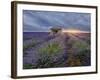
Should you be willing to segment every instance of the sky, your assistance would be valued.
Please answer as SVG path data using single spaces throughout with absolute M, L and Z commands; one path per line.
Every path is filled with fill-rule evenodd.
M 23 10 L 23 31 L 26 32 L 46 32 L 50 30 L 50 28 L 55 27 L 59 27 L 63 29 L 77 29 L 83 31 L 89 31 L 90 33 L 91 25 L 91 14 L 89 13 L 82 13 L 68 12 L 64 12 L 48 11 L 43 11 L 27 10 Z

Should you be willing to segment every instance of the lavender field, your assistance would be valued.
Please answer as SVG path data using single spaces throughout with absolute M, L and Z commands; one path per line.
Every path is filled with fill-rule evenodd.
M 62 33 L 53 34 L 50 32 L 23 32 L 23 69 L 29 69 L 46 68 L 69 67 L 86 66 L 90 66 L 91 64 L 90 43 L 91 45 L 90 38 L 90 33 L 76 33 L 60 32 Z

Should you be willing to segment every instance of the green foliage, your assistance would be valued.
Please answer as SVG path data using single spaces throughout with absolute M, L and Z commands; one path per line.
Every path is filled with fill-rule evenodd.
M 79 52 L 81 53 L 77 54 L 77 57 L 82 60 L 82 59 L 86 59 L 85 58 L 90 56 L 90 50 L 89 49 L 85 49 L 85 50 Z
M 54 64 L 50 56 L 45 57 L 47 56 L 43 57 L 43 56 L 39 58 L 36 66 L 38 67 L 36 68 L 47 68 L 55 66 L 54 65 Z
M 67 65 L 70 66 L 75 66 L 88 65 L 89 64 L 90 56 L 90 51 L 89 44 L 87 42 L 81 41 L 72 40 L 71 42 L 71 39 L 68 43 L 67 41 L 68 51 L 70 54 L 67 61 Z M 77 54 L 74 54 L 75 53 Z
M 39 58 L 36 65 L 37 68 L 47 68 L 56 66 L 56 65 L 53 59 L 56 55 L 57 54 L 61 51 L 61 48 L 58 43 L 51 43 L 47 45 L 39 50 Z
M 79 51 L 83 51 L 83 50 L 87 49 L 88 45 L 88 44 L 85 43 L 80 41 L 76 41 L 73 45 L 73 47 L 77 48 Z
M 25 50 L 31 47 L 34 47 L 36 45 L 36 41 L 32 39 L 32 43 L 25 45 L 27 44 L 23 45 L 23 50 Z
M 32 69 L 33 67 L 33 65 L 31 64 L 24 64 L 23 68 L 24 66 L 24 69 Z
M 58 43 L 51 43 L 47 45 L 47 46 L 40 49 L 40 52 L 44 54 L 52 55 L 56 54 L 61 51 L 61 48 Z
M 89 37 L 86 42 L 88 42 L 86 43 L 90 45 L 91 43 L 90 38 Z

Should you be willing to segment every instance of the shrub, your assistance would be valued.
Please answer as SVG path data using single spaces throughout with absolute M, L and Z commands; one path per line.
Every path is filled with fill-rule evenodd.
M 80 59 L 81 63 L 84 65 L 90 65 L 90 59 L 91 59 L 90 55 L 91 57 L 90 50 L 88 49 L 81 51 L 75 56 Z
M 58 43 L 52 43 L 48 44 L 48 45 L 44 47 L 39 50 L 39 58 L 37 62 L 37 65 L 35 65 L 39 68 L 47 68 L 56 66 L 56 65 L 53 59 L 56 55 L 57 54 L 61 51 L 61 48 Z
M 61 50 L 61 48 L 58 43 L 51 43 L 47 45 L 47 46 L 40 49 L 40 53 L 51 55 L 53 55 L 59 53 Z
M 76 41 L 73 45 L 73 46 L 75 49 L 76 47 L 78 52 L 86 50 L 89 46 L 89 45 L 81 41 Z

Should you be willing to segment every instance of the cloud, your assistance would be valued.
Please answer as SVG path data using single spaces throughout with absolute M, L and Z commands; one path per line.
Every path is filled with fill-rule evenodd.
M 67 12 L 63 12 L 47 11 L 41 11 L 27 10 L 23 10 L 23 30 L 28 32 L 33 31 L 48 31 L 49 29 L 49 28 L 57 26 L 61 26 L 63 28 L 68 29 L 70 28 L 83 30 L 90 31 L 90 23 L 91 17 L 89 16 L 92 16 L 88 13 L 83 13 Z

